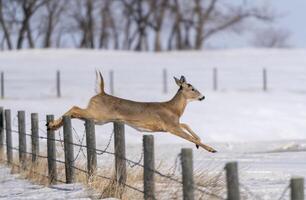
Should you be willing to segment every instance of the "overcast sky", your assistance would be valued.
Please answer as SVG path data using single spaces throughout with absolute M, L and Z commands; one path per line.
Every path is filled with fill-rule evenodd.
M 292 35 L 291 37 L 292 43 L 295 47 L 301 47 L 306 48 L 306 1 L 304 0 L 273 0 L 273 6 L 275 6 L 279 11 L 283 11 L 288 13 L 287 16 L 280 20 L 279 24 L 291 31 Z
M 272 27 L 284 28 L 291 32 L 290 43 L 293 47 L 302 48 L 306 48 L 306 0 L 260 0 L 252 1 L 248 1 L 257 4 L 268 3 L 272 7 L 279 13 L 284 14 L 284 16 L 276 20 L 276 22 Z M 219 35 L 210 41 L 208 45 L 214 47 L 237 48 L 242 47 L 246 47 L 250 46 L 250 41 L 251 35 L 246 33 L 243 34 L 244 38 L 240 36 L 242 35 L 224 33 Z M 252 27 L 249 28 L 254 28 L 253 24 L 248 24 Z M 238 1 L 247 1 L 245 0 L 235 0 Z M 255 28 L 260 27 L 259 25 Z

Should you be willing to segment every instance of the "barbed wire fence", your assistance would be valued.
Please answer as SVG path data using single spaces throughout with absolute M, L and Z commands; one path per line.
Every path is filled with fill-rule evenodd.
M 43 173 L 32 170 L 31 172 L 48 180 L 50 184 L 75 182 L 75 171 L 82 173 L 89 178 L 94 176 L 111 182 L 124 189 L 120 195 L 127 189 L 142 195 L 144 199 L 158 199 L 155 189 L 155 176 L 165 179 L 174 183 L 181 188 L 182 195 L 184 199 L 195 199 L 195 194 L 198 194 L 199 199 L 204 199 L 207 197 L 214 199 L 227 199 L 232 200 L 240 199 L 240 188 L 249 199 L 263 200 L 260 196 L 254 193 L 246 186 L 238 181 L 238 168 L 236 162 L 227 163 L 225 167 L 226 177 L 226 194 L 222 193 L 216 193 L 208 188 L 195 182 L 193 178 L 192 149 L 183 149 L 175 158 L 173 165 L 170 169 L 171 172 L 167 174 L 155 169 L 154 162 L 154 137 L 146 134 L 143 139 L 143 147 L 139 159 L 136 161 L 129 159 L 125 156 L 124 127 L 122 124 L 115 123 L 114 128 L 103 149 L 96 148 L 94 125 L 93 120 L 86 120 L 84 133 L 81 137 L 71 125 L 71 121 L 70 117 L 64 117 L 64 130 L 63 135 L 59 131 L 59 139 L 55 138 L 55 132 L 51 130 L 44 130 L 34 125 L 38 123 L 38 117 L 30 119 L 35 121 L 31 121 L 31 133 L 25 131 L 25 122 L 24 115 L 18 115 L 18 119 L 14 119 L 12 129 L 11 122 L 11 115 L 10 110 L 4 110 L 0 107 L 0 153 L 4 155 L 4 147 L 6 147 L 6 160 L 7 164 L 15 167 L 21 170 L 29 170 L 24 163 L 28 162 L 23 154 L 32 156 L 32 162 L 37 162 L 39 158 L 47 160 L 49 170 Z M 97 155 L 101 156 L 105 154 L 112 156 L 115 160 L 115 175 L 111 176 L 102 174 L 97 172 Z M 127 181 L 127 174 L 126 163 L 130 168 L 139 167 L 143 170 L 143 188 L 137 184 L 133 184 Z M 304 191 L 299 184 L 305 183 L 300 179 L 296 178 L 291 180 L 291 184 L 286 187 L 278 199 L 283 200 L 289 188 L 298 196 Z M 37 149 L 39 149 L 39 141 L 47 141 L 47 155 L 41 155 Z M 87 158 L 87 168 L 83 168 L 76 165 L 75 163 L 79 158 L 82 155 Z M 56 163 L 58 163 L 65 166 L 65 170 L 64 177 L 58 177 Z M 56 156 L 56 147 L 55 143 L 59 143 L 64 156 L 63 160 Z M 12 146 L 12 133 L 17 134 L 19 139 L 18 147 Z M 19 156 L 19 162 L 15 164 L 12 151 L 17 151 Z M 27 151 L 26 143 L 27 137 L 31 139 L 31 152 Z M 113 139 L 115 144 L 114 152 L 108 151 Z M 182 179 L 177 176 L 177 169 L 182 173 Z M 78 148 L 76 155 L 73 151 L 74 147 Z M 47 119 L 53 119 L 53 116 L 48 115 Z M 46 136 L 39 135 L 39 132 L 43 132 Z M 4 135 L 6 135 L 6 142 L 4 142 Z M 72 141 L 75 137 L 75 142 Z M 86 139 L 86 144 L 83 143 Z M 181 165 L 178 164 L 181 160 Z

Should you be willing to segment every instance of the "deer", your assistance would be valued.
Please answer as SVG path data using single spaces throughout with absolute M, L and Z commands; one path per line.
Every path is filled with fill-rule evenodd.
M 180 79 L 174 77 L 175 82 L 179 88 L 173 98 L 164 102 L 137 102 L 117 97 L 106 93 L 104 89 L 104 80 L 101 72 L 97 72 L 97 76 L 100 80 L 99 89 L 100 91 L 94 96 L 90 100 L 85 110 L 77 106 L 74 106 L 60 118 L 46 124 L 48 130 L 58 130 L 63 124 L 63 116 L 68 116 L 72 118 L 76 118 L 81 120 L 92 119 L 95 124 L 103 124 L 111 122 L 117 122 L 125 124 L 141 132 L 166 132 L 170 133 L 195 144 L 198 149 L 200 147 L 209 152 L 214 153 L 218 151 L 207 145 L 202 143 L 200 138 L 186 123 L 180 123 L 180 118 L 183 114 L 187 104 L 192 101 L 202 101 L 206 97 L 200 93 L 200 92 L 187 82 L 184 76 L 181 76 Z

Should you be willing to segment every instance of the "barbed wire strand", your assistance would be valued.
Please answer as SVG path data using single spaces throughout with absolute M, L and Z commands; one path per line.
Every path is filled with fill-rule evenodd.
M 143 193 L 145 192 L 135 187 L 125 183 L 122 183 L 123 185 L 128 187 L 129 188 L 139 192 Z M 106 179 L 112 181 L 116 181 L 116 180 L 110 177 L 105 176 L 98 174 L 96 174 L 94 175 L 100 178 Z M 85 170 L 77 167 L 76 166 L 72 166 L 72 168 L 73 168 L 88 175 L 88 171 Z
M 175 176 L 178 164 L 177 166 L 177 164 L 179 161 L 181 154 L 179 153 L 176 157 L 174 163 L 174 165 L 169 169 L 171 170 L 172 168 L 172 172 L 171 175 L 174 176 Z
M 45 140 L 49 140 L 62 143 L 63 142 L 65 141 L 58 139 L 55 138 L 53 139 L 42 136 L 33 136 L 32 134 L 26 133 L 24 134 L 27 136 L 37 138 Z M 12 129 L 11 130 L 12 133 L 16 133 L 19 134 L 19 131 Z
M 60 142 L 62 149 L 64 151 L 65 148 L 64 148 L 64 144 L 63 144 L 64 143 L 64 138 L 62 139 L 62 136 L 61 136 L 61 130 L 58 131 L 59 134 L 59 140 L 63 141 L 63 142 Z M 63 137 L 64 137 L 64 136 Z
M 115 153 L 107 151 L 107 150 L 109 147 L 114 133 L 114 129 L 107 144 L 104 150 L 97 149 L 95 148 L 91 148 L 89 149 L 95 150 L 98 155 L 103 155 L 101 154 L 107 153 L 105 154 L 115 155 Z M 180 184 L 184 184 L 179 180 L 175 178 L 171 175 L 168 175 L 164 174 L 157 170 L 153 169 L 148 169 L 151 170 L 156 174 L 162 177 L 170 180 Z M 220 199 L 224 199 L 223 197 L 219 196 L 208 191 L 202 189 L 197 186 L 194 188 L 199 191 L 215 197 Z M 144 165 L 139 162 L 134 161 L 124 157 L 119 156 L 119 158 L 124 160 L 129 163 L 131 163 L 136 166 L 136 165 L 141 167 L 144 168 Z M 52 139 L 42 136 L 38 136 L 38 138 L 42 139 L 46 139 L 52 140 L 58 142 L 63 142 L 63 140 L 56 139 Z M 81 147 L 86 148 L 90 148 L 86 146 L 85 145 L 74 143 L 68 143 L 70 144 Z M 53 160 L 57 162 L 65 164 L 65 162 L 60 160 L 52 159 Z M 12 132 L 19 133 L 19 132 L 15 130 L 11 130 Z M 33 136 L 30 134 L 26 133 L 27 136 Z M 31 154 L 33 153 L 26 152 L 25 153 Z M 37 155 L 38 157 L 42 157 L 41 155 Z M 49 158 L 46 156 L 44 156 L 44 158 Z
M 100 150 L 99 149 L 100 153 L 97 153 L 97 151 L 95 152 L 99 155 L 104 155 L 102 154 L 107 153 L 108 154 L 107 148 L 108 149 L 112 140 L 114 133 L 114 128 L 111 134 L 107 144 L 105 148 L 103 149 L 105 150 Z
M 239 183 L 240 187 L 244 189 L 249 195 L 255 199 L 260 200 L 261 200 L 263 199 L 259 196 L 253 193 L 248 187 L 241 183 Z
M 76 138 L 76 139 L 80 142 L 78 143 L 82 145 L 86 134 L 85 131 L 86 130 L 84 130 L 82 138 L 82 139 L 81 141 L 74 127 L 72 127 L 72 128 L 74 132 L 74 134 Z M 84 152 L 83 147 L 80 147 L 83 155 L 85 158 L 86 156 Z
M 138 161 L 134 163 L 127 162 L 127 164 L 128 164 L 130 168 L 134 168 L 135 166 L 139 166 L 139 165 L 143 159 L 144 153 L 143 148 L 141 154 L 141 155 Z
M 283 190 L 279 198 L 277 199 L 279 200 L 283 200 L 286 194 L 290 187 L 290 184 L 288 184 Z

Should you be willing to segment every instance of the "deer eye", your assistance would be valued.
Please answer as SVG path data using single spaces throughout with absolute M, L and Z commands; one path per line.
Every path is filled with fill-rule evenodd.
M 195 91 L 194 87 L 193 89 L 192 87 L 192 91 Z

